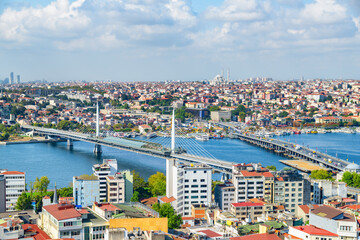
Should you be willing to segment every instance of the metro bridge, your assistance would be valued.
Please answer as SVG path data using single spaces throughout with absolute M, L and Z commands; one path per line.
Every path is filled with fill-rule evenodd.
M 245 134 L 235 127 L 224 124 L 218 124 L 224 127 L 226 127 L 232 130 L 232 135 L 242 140 L 255 145 L 271 150 L 289 157 L 299 159 L 303 159 L 323 166 L 329 169 L 337 171 L 343 171 L 348 164 L 350 164 L 349 162 L 327 154 L 313 150 L 304 146 L 280 140 L 262 136 L 257 136 L 253 134 Z
M 198 143 L 194 139 L 186 138 L 180 134 L 175 134 L 175 123 L 174 112 L 173 112 L 171 133 L 171 137 L 156 137 L 154 140 L 150 139 L 147 141 L 135 139 L 115 137 L 114 135 L 108 132 L 104 134 L 100 135 L 99 122 L 99 109 L 97 104 L 96 125 L 96 132 L 78 132 L 31 126 L 22 126 L 23 128 L 31 130 L 33 134 L 44 135 L 50 137 L 54 137 L 63 139 L 67 139 L 68 146 L 73 146 L 73 140 L 78 141 L 82 141 L 94 144 L 94 153 L 99 154 L 103 151 L 101 146 L 105 146 L 119 149 L 166 159 L 172 158 L 191 163 L 198 163 L 208 165 L 214 169 L 214 171 L 230 174 L 232 170 L 232 165 L 237 164 L 235 163 L 217 159 L 208 152 Z M 171 145 L 167 144 L 171 139 Z

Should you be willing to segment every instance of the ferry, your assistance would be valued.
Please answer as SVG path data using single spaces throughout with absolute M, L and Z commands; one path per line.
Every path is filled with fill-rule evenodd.
M 209 140 L 209 136 L 206 134 L 197 134 L 196 136 L 195 134 L 195 139 L 199 141 L 208 141 Z

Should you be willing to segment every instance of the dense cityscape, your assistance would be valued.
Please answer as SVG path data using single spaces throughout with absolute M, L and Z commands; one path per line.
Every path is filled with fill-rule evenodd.
M 271 240 L 360 240 L 360 0 L 32 0 L 0 0 L 0 240 Z
M 303 79 L 290 81 L 279 81 L 268 78 L 253 78 L 234 81 L 220 74 L 207 81 L 183 82 L 179 81 L 122 83 L 109 81 L 97 82 L 20 82 L 20 76 L 15 83 L 12 72 L 9 79 L 2 80 L 0 100 L 1 143 L 6 147 L 16 144 L 52 144 L 66 141 L 69 148 L 76 144 L 73 140 L 96 141 L 94 151 L 100 158 L 99 163 L 92 166 L 92 173 L 73 176 L 71 185 L 48 189 L 51 176 L 38 176 L 34 182 L 26 181 L 26 173 L 15 169 L 3 169 L 0 173 L 0 213 L 0 239 L 168 239 L 316 239 L 358 239 L 359 220 L 357 216 L 359 209 L 360 165 L 295 144 L 272 139 L 277 136 L 303 134 L 321 134 L 335 132 L 353 134 L 359 131 L 359 95 L 360 80 Z M 292 159 L 281 162 L 289 166 L 279 170 L 273 165 L 265 166 L 250 159 L 239 163 L 222 162 L 208 157 L 196 158 L 191 146 L 199 142 L 225 138 L 236 138 Z M 166 172 L 153 174 L 147 179 L 141 176 L 141 166 L 137 169 L 120 170 L 117 159 L 101 159 L 101 145 L 109 145 L 111 139 L 112 147 L 163 157 L 166 162 Z M 169 146 L 157 143 L 155 139 L 168 139 L 172 141 L 172 135 L 174 139 L 185 138 L 190 144 Z M 79 140 L 79 134 L 87 137 Z M 214 178 L 216 172 L 221 179 Z

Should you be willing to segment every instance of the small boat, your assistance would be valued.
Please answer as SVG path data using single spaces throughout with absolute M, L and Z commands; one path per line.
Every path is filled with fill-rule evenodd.
M 196 140 L 201 141 L 208 141 L 209 140 L 209 136 L 206 134 L 197 134 L 195 137 Z

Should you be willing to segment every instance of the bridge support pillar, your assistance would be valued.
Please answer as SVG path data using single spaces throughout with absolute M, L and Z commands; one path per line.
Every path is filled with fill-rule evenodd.
M 102 149 L 101 145 L 97 144 L 95 144 L 94 149 L 93 151 L 95 155 L 98 155 L 102 153 Z
M 72 147 L 73 145 L 73 140 L 69 138 L 68 140 L 67 138 L 67 145 L 68 147 Z

